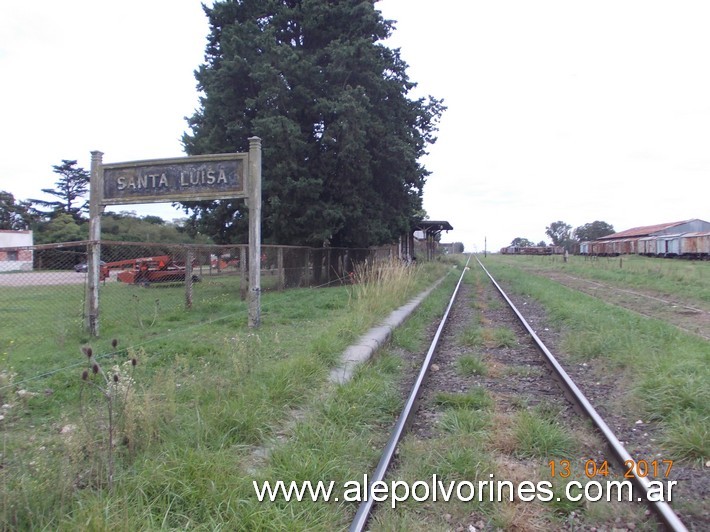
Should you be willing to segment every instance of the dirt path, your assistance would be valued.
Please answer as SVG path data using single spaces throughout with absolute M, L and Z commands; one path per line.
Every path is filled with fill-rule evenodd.
M 577 277 L 562 272 L 536 269 L 528 271 L 539 276 L 545 277 L 568 287 L 585 293 L 608 303 L 634 311 L 645 316 L 661 320 L 671 324 L 682 330 L 699 336 L 710 341 L 710 308 L 704 308 L 698 303 L 691 303 L 669 296 L 648 291 L 632 290 L 613 286 L 596 281 Z
M 84 284 L 86 281 L 86 273 L 79 273 L 72 271 L 36 271 L 34 272 L 27 272 L 7 273 L 0 275 L 0 286 L 12 286 L 16 287 L 37 286 L 62 285 L 73 284 Z

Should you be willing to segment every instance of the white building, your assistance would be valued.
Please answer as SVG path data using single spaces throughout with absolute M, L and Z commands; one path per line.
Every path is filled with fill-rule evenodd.
M 13 271 L 29 271 L 33 269 L 33 252 L 31 248 L 33 245 L 33 233 L 29 230 L 22 231 L 4 230 L 0 230 L 0 272 Z

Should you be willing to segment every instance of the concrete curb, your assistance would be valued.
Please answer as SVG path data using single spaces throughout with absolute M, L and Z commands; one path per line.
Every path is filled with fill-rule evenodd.
M 446 278 L 442 277 L 429 288 L 413 298 L 410 302 L 395 310 L 379 325 L 371 329 L 343 352 L 339 365 L 330 372 L 330 381 L 339 384 L 344 384 L 351 379 L 357 366 L 371 358 L 373 354 L 389 340 L 393 331 L 403 323 L 418 307 L 425 298 Z

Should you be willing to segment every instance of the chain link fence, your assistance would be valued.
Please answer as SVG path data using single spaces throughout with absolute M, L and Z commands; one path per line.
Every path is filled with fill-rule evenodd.
M 128 323 L 138 329 L 148 330 L 156 320 L 169 319 L 172 313 L 183 312 L 188 308 L 207 313 L 219 311 L 219 300 L 245 298 L 248 288 L 248 245 L 187 245 L 102 241 L 99 299 L 100 336 L 110 335 L 113 330 Z M 47 349 L 49 345 L 60 346 L 85 334 L 88 241 L 17 248 L 0 248 L 0 350 L 12 344 L 14 336 L 21 337 L 27 349 L 27 338 L 36 338 L 38 349 Z M 320 287 L 349 282 L 356 265 L 368 261 L 391 260 L 397 257 L 397 246 L 366 249 L 315 248 L 261 245 L 261 286 L 264 291 L 306 287 Z

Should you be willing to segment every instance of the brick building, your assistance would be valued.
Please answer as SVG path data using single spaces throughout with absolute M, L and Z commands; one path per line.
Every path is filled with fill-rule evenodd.
M 33 245 L 33 233 L 29 230 L 20 231 L 8 230 L 0 230 L 0 272 L 15 271 L 19 270 L 24 271 L 28 271 L 33 269 L 33 252 L 31 248 Z

